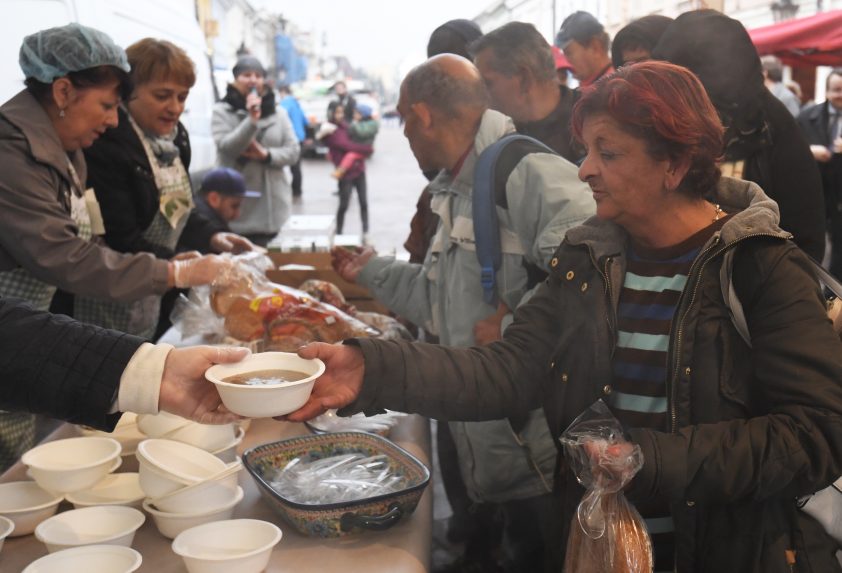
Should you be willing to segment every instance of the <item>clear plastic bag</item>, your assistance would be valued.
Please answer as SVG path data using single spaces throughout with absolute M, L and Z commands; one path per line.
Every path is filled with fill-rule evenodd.
M 640 514 L 626 499 L 622 490 L 644 464 L 639 446 L 626 440 L 621 426 L 601 399 L 585 411 L 568 427 L 560 438 L 567 462 L 586 491 L 572 520 L 567 545 L 564 572 L 569 573 L 647 573 L 653 570 L 653 556 L 650 538 Z

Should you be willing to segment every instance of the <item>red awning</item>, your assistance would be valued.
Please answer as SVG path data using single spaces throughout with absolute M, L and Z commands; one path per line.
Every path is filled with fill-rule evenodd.
M 772 54 L 777 56 L 785 63 L 791 65 L 822 65 L 835 66 L 842 65 L 842 10 L 834 10 L 805 18 L 790 20 L 764 27 L 749 30 L 749 34 L 760 55 Z

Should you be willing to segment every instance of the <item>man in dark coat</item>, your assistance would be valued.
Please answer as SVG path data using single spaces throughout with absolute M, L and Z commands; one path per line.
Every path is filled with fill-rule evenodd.
M 830 272 L 837 277 L 842 277 L 842 154 L 842 141 L 840 141 L 840 131 L 842 124 L 842 68 L 835 68 L 828 77 L 826 87 L 826 101 L 809 107 L 799 114 L 797 121 L 806 139 L 821 174 L 827 219 L 827 230 L 830 236 L 831 252 Z
M 519 133 L 536 138 L 570 161 L 575 162 L 582 155 L 573 146 L 570 131 L 570 116 L 575 98 L 571 89 L 558 84 L 551 47 L 532 24 L 520 22 L 511 22 L 477 39 L 469 48 L 492 99 L 492 108 L 512 118 Z
M 726 128 L 723 174 L 755 182 L 779 205 L 782 228 L 794 235 L 794 242 L 816 260 L 822 261 L 825 245 L 824 201 L 820 176 L 807 144 L 793 117 L 778 99 L 773 96 L 764 85 L 760 60 L 747 32 L 741 23 L 714 10 L 698 10 L 681 14 L 667 28 L 653 52 L 653 58 L 687 67 L 699 77 Z

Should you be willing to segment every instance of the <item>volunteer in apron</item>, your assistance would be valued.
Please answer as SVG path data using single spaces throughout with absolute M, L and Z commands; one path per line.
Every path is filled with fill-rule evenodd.
M 148 38 L 127 47 L 126 52 L 131 69 L 130 76 L 133 92 L 119 109 L 119 126 L 106 133 L 84 152 L 88 168 L 88 186 L 93 188 L 102 211 L 105 227 L 105 241 L 113 249 L 127 253 L 148 252 L 164 258 L 172 257 L 193 205 L 192 192 L 188 171 L 191 155 L 188 134 L 179 120 L 195 78 L 194 64 L 183 50 L 170 42 Z M 76 296 L 73 316 L 82 321 L 151 338 L 158 322 L 161 297 L 155 294 L 130 303 Z M 248 240 L 233 233 L 215 233 L 210 245 L 216 252 L 252 250 L 253 246 Z
M 213 256 L 185 261 L 163 261 L 150 254 L 123 255 L 90 238 L 103 230 L 94 193 L 82 187 L 88 173 L 81 149 L 90 145 L 108 129 L 117 126 L 117 108 L 128 83 L 129 66 L 124 52 L 104 33 L 76 24 L 44 30 L 24 38 L 19 59 L 27 87 L 0 107 L 0 163 L 4 174 L 0 181 L 0 296 L 23 298 L 39 309 L 47 310 L 57 286 L 74 294 L 129 301 L 164 292 L 172 286 L 189 286 L 210 283 L 225 262 Z M 0 413 L 0 471 L 33 444 L 34 432 L 32 418 Z

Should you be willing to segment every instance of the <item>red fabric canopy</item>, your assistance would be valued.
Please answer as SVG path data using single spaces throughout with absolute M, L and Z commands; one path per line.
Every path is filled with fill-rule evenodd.
M 835 66 L 842 65 L 842 10 L 834 10 L 805 18 L 789 20 L 768 26 L 749 30 L 749 34 L 760 55 L 772 54 L 779 57 L 784 63 L 791 65 L 822 65 Z

